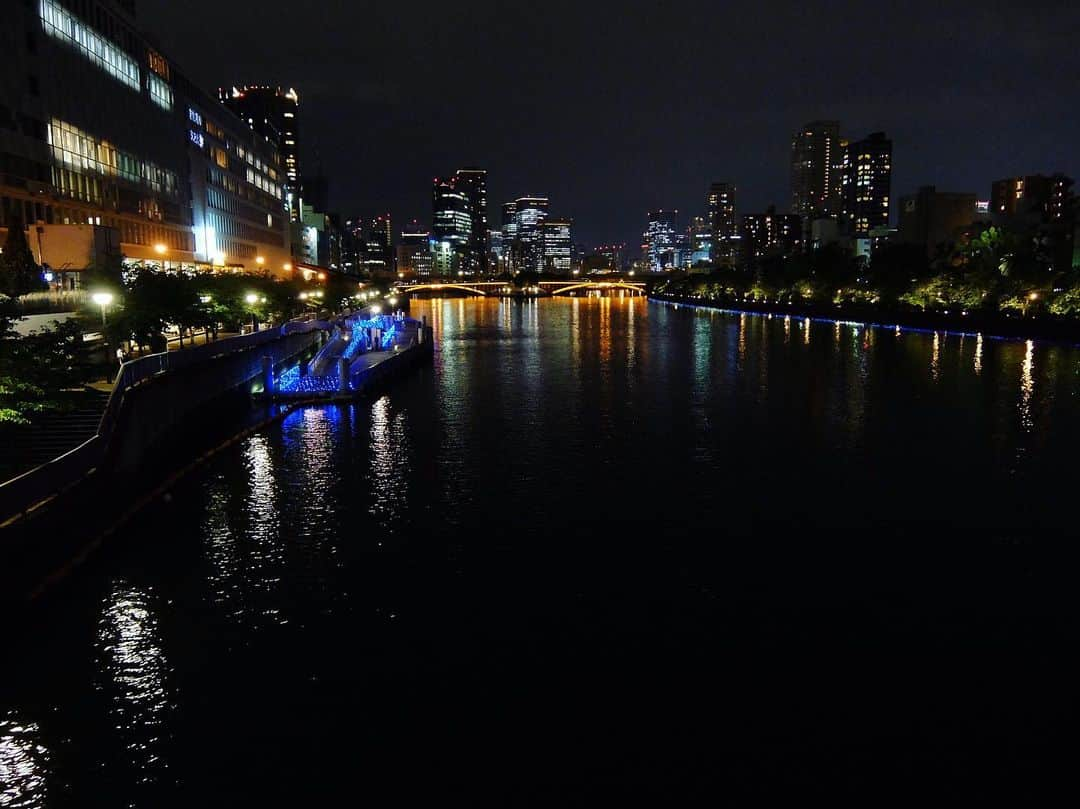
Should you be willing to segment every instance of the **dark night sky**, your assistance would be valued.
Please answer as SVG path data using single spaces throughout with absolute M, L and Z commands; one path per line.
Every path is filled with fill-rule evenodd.
M 391 211 L 397 227 L 412 218 L 429 223 L 431 178 L 473 163 L 489 171 L 489 214 L 497 226 L 499 203 L 523 194 L 548 194 L 553 212 L 576 220 L 575 240 L 589 245 L 617 239 L 636 245 L 650 207 L 678 207 L 683 218 L 701 212 L 710 180 L 738 182 L 742 213 L 788 203 L 790 134 L 808 119 L 838 118 L 847 137 L 884 129 L 894 140 L 894 196 L 924 184 L 988 195 L 991 180 L 1012 174 L 1059 171 L 1079 175 L 1080 90 L 1074 46 L 1080 23 L 1080 4 L 1073 2 L 678 2 L 394 2 L 242 0 L 139 1 L 140 26 L 155 35 L 189 75 L 209 87 L 235 83 L 278 83 L 297 87 L 301 100 L 302 172 L 320 162 L 331 179 L 332 207 L 345 216 Z

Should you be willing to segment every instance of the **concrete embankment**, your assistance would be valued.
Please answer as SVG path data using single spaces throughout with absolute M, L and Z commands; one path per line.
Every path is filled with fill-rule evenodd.
M 322 340 L 327 324 L 305 323 L 224 340 L 190 349 L 148 356 L 126 363 L 119 373 L 97 433 L 85 443 L 47 463 L 0 484 L 0 524 L 5 530 L 97 472 L 127 472 L 136 469 L 156 444 L 178 428 L 189 415 L 217 397 L 241 387 L 260 377 L 264 357 L 270 357 L 275 364 L 284 362 L 308 350 Z

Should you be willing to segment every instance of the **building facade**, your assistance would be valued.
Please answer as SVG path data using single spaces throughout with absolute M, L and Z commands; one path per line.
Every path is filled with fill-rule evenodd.
M 871 231 L 888 227 L 890 216 L 892 142 L 882 132 L 876 132 L 861 140 L 850 143 L 845 150 L 841 183 L 843 200 L 842 216 L 848 230 L 856 242 L 856 255 L 869 255 L 870 249 Z
M 433 267 L 433 259 L 431 245 L 431 234 L 414 222 L 411 227 L 401 232 L 396 252 L 398 277 L 404 279 L 425 279 L 432 277 Z
M 940 246 L 955 242 L 964 229 L 972 225 L 979 217 L 976 194 L 972 192 L 940 192 L 933 186 L 922 186 L 915 194 L 902 196 L 899 201 L 899 223 L 897 241 L 902 244 L 921 245 L 926 251 L 928 258 L 932 258 Z
M 514 266 L 516 271 L 525 271 L 542 272 L 544 259 L 542 226 L 549 214 L 549 199 L 545 197 L 520 197 L 514 202 L 516 231 L 512 248 Z
M 777 256 L 788 257 L 803 250 L 803 227 L 801 218 L 794 214 L 779 214 L 773 205 L 765 213 L 744 215 L 742 219 L 742 235 L 746 265 L 753 266 L 763 258 Z
M 210 266 L 289 272 L 280 159 L 274 145 L 255 135 L 231 113 L 185 78 L 179 68 L 139 31 L 130 4 L 98 0 L 40 0 L 34 3 L 12 3 L 6 9 L 0 40 L 7 64 L 0 78 L 0 227 L 32 227 L 41 247 L 39 260 L 50 265 L 48 228 L 77 224 L 113 230 L 126 263 L 175 270 Z M 66 257 L 64 271 L 75 273 L 94 262 L 89 255 L 83 267 Z
M 467 252 L 467 270 L 469 274 L 486 275 L 488 271 L 489 238 L 488 231 L 486 178 L 486 171 L 475 166 L 456 170 L 455 177 L 456 186 L 463 192 L 468 202 L 470 221 L 470 233 Z
M 300 171 L 297 126 L 298 128 L 299 99 L 295 89 L 270 86 L 235 86 L 228 88 L 218 88 L 219 100 L 239 118 L 247 123 L 254 131 L 275 144 L 279 153 L 284 173 L 284 182 L 287 206 L 291 209 L 298 206 L 300 191 Z M 317 210 L 326 210 L 325 206 L 309 200 Z
M 836 217 L 841 211 L 841 173 L 844 150 L 844 144 L 840 136 L 840 125 L 838 121 L 823 120 L 808 123 L 793 135 L 791 151 L 791 212 L 800 216 L 807 229 L 814 219 Z
M 472 269 L 469 261 L 470 249 L 472 242 L 472 217 L 468 195 L 465 189 L 461 188 L 455 176 L 444 180 L 437 178 L 433 181 L 432 203 L 433 207 L 432 230 L 432 237 L 438 243 L 445 246 L 440 250 L 440 254 L 450 253 L 449 261 L 441 261 L 437 268 L 445 273 L 466 274 Z
M 737 189 L 735 184 L 718 182 L 711 185 L 708 196 L 708 221 L 712 232 L 711 251 L 709 259 L 716 267 L 736 267 L 739 260 L 739 239 L 737 207 Z
M 678 266 L 678 211 L 674 209 L 649 211 L 644 238 L 644 257 L 650 272 L 662 272 Z
M 571 268 L 573 247 L 572 238 L 572 221 L 567 219 L 546 218 L 541 225 L 541 235 L 543 252 L 542 269 L 544 273 L 562 276 L 570 276 Z

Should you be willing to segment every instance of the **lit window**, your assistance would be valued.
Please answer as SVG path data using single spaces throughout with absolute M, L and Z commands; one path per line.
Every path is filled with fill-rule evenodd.
M 72 45 L 86 58 L 121 82 L 136 90 L 141 90 L 140 71 L 136 61 L 114 44 L 85 25 L 66 10 L 52 0 L 41 0 L 40 12 L 43 28 L 46 34 Z

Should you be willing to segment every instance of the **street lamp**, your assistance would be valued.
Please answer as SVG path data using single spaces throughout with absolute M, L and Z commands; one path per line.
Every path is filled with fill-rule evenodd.
M 113 293 L 105 292 L 99 292 L 92 295 L 92 301 L 101 307 L 102 317 L 102 325 L 106 326 L 106 307 L 110 305 L 114 299 Z
M 248 293 L 245 297 L 245 301 L 251 306 L 252 322 L 252 330 L 253 332 L 258 330 L 257 321 L 257 317 L 255 309 L 255 305 L 259 300 L 259 296 L 254 293 Z
M 388 300 L 388 304 L 392 307 L 396 306 L 399 300 L 395 297 L 390 297 Z
M 164 255 L 167 251 L 167 246 L 162 243 L 156 243 L 153 248 L 155 252 L 159 255 Z
M 261 256 L 256 256 L 256 264 L 260 266 L 264 265 L 265 261 L 264 257 L 260 255 Z

